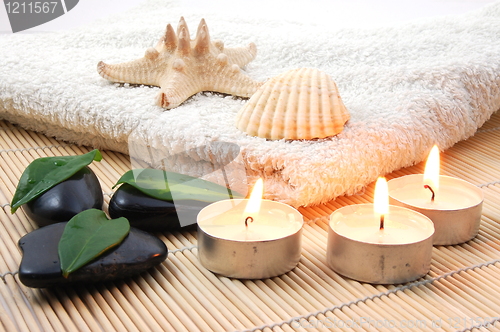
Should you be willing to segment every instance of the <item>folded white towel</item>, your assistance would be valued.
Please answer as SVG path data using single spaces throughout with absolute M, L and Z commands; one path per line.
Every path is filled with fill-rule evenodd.
M 343 194 L 353 194 L 378 176 L 423 160 L 434 143 L 445 149 L 470 136 L 500 107 L 500 1 L 469 14 L 429 19 L 403 25 L 373 29 L 334 29 L 325 24 L 244 16 L 244 12 L 205 11 L 184 7 L 181 1 L 148 0 L 135 9 L 80 29 L 59 33 L 24 35 L 0 35 L 0 117 L 25 127 L 76 143 L 128 153 L 128 142 L 149 147 L 131 153 L 145 159 L 152 157 L 156 167 L 163 158 L 187 151 L 193 163 L 177 164 L 177 170 L 200 176 L 207 172 L 204 160 L 224 155 L 224 149 L 238 146 L 248 175 L 264 177 L 267 197 L 297 206 L 321 203 Z M 258 57 L 245 68 L 248 75 L 262 81 L 293 68 L 314 66 L 327 73 L 337 82 L 341 96 L 352 117 L 343 132 L 336 137 L 310 141 L 268 141 L 243 134 L 234 125 L 235 115 L 247 100 L 211 93 L 199 93 L 175 109 L 167 111 L 155 105 L 156 87 L 122 86 L 108 82 L 97 74 L 97 62 L 117 63 L 142 57 L 146 48 L 155 45 L 169 22 L 176 26 L 180 16 L 184 16 L 193 34 L 202 16 L 207 22 L 212 38 L 224 40 L 226 47 L 237 47 L 256 42 Z M 208 151 L 213 142 L 230 142 L 219 146 L 221 151 Z M 233 176 L 232 182 L 244 181 Z

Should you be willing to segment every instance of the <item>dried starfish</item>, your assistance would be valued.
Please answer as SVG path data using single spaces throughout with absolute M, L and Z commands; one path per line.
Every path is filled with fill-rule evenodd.
M 156 99 L 158 105 L 168 109 L 175 108 L 191 96 L 201 91 L 211 91 L 229 94 L 242 97 L 250 97 L 261 84 L 253 80 L 242 72 L 240 68 L 244 66 L 254 59 L 257 51 L 254 43 L 250 43 L 248 47 L 232 48 L 224 48 L 223 42 L 218 40 L 211 42 L 208 28 L 204 19 L 200 22 L 195 39 L 191 40 L 186 22 L 182 16 L 177 29 L 177 36 L 171 25 L 167 25 L 165 34 L 159 41 L 155 47 L 147 48 L 144 57 L 133 61 L 119 64 L 110 65 L 100 61 L 97 67 L 98 73 L 104 78 L 114 82 L 159 86 L 161 90 Z

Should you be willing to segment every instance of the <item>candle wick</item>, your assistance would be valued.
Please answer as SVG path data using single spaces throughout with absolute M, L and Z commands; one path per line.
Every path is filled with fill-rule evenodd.
M 248 227 L 248 221 L 253 222 L 253 217 L 249 216 L 245 219 L 245 226 Z
M 383 213 L 380 217 L 380 230 L 383 230 L 384 228 L 384 217 Z
M 432 194 L 431 198 L 431 202 L 434 202 L 435 197 L 435 193 L 433 189 L 428 185 L 424 185 L 425 190 L 426 189 L 429 189 L 430 190 Z

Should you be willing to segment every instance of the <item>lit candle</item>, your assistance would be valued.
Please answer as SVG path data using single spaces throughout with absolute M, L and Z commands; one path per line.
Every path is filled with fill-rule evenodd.
M 396 205 L 410 208 L 427 216 L 435 223 L 435 233 L 433 243 L 437 245 L 451 245 L 461 243 L 471 239 L 478 233 L 481 215 L 483 196 L 481 189 L 463 180 L 451 177 L 439 175 L 439 150 L 435 145 L 430 153 L 426 163 L 424 174 L 415 174 L 393 179 L 388 182 L 389 188 L 390 203 Z
M 208 206 L 201 210 L 197 217 L 198 225 L 198 256 L 202 265 L 213 272 L 229 277 L 245 279 L 259 279 L 273 277 L 288 272 L 297 265 L 301 255 L 301 240 L 303 221 L 303 217 L 296 209 L 282 203 L 262 199 L 263 188 L 261 179 L 255 185 L 249 199 L 235 199 L 219 201 Z
M 374 198 L 374 211 L 378 216 L 380 221 L 379 226 L 380 233 L 383 233 L 385 221 L 385 216 L 388 212 L 389 206 L 388 191 L 388 187 L 385 178 L 378 178 L 376 183 L 376 187 L 377 193 Z
M 430 201 L 433 204 L 435 200 L 435 196 L 439 189 L 439 169 L 440 165 L 439 152 L 438 146 L 434 145 L 429 154 L 425 167 L 423 179 L 423 188 L 427 189 L 431 192 Z M 429 201 L 427 199 L 427 204 Z
M 376 186 L 374 204 L 362 204 L 346 206 L 335 211 L 331 216 L 329 227 L 327 254 L 327 262 L 332 269 L 345 276 L 360 281 L 378 284 L 385 284 L 402 283 L 414 280 L 426 274 L 430 268 L 432 249 L 432 237 L 434 230 L 432 222 L 425 216 L 409 209 L 389 205 L 387 195 L 387 182 L 383 179 L 378 179 Z

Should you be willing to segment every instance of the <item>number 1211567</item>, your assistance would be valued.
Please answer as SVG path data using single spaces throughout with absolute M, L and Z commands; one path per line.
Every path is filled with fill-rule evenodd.
M 8 14 L 22 14 L 27 13 L 31 14 L 46 13 L 44 14 L 50 13 L 54 13 L 56 8 L 59 3 L 57 2 L 16 2 L 18 1 L 13 2 L 5 2 L 5 6 Z

